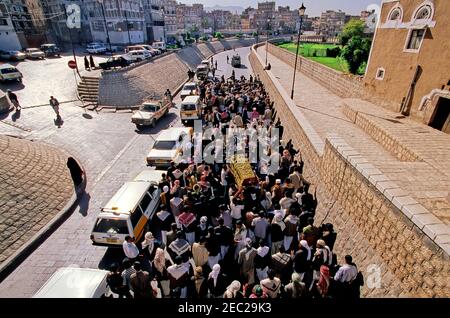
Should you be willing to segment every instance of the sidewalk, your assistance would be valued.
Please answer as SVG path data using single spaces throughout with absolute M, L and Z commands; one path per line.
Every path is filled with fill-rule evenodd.
M 396 118 L 401 114 L 395 114 L 373 104 L 359 100 L 341 98 L 301 73 L 297 72 L 295 86 L 294 101 L 323 140 L 331 133 L 335 133 L 344 138 L 347 143 L 358 151 L 409 195 L 425 207 L 446 225 L 450 225 L 450 164 L 450 136 L 414 122 L 408 119 Z M 365 114 L 372 124 L 376 124 L 388 136 L 397 140 L 412 153 L 418 155 L 416 160 L 401 160 L 358 126 L 347 116 L 349 112 L 360 112 Z M 293 68 L 269 53 L 268 60 L 272 67 L 271 71 L 288 93 L 291 91 Z M 265 58 L 265 46 L 257 49 L 259 57 Z M 388 145 L 393 143 L 389 141 Z

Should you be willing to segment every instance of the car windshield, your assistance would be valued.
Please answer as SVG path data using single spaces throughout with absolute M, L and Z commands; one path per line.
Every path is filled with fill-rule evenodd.
M 129 234 L 129 230 L 128 229 L 126 220 L 114 219 L 106 219 L 98 218 L 93 231 L 94 232 L 102 233 L 117 234 Z
M 16 69 L 11 67 L 12 68 L 5 68 L 0 70 L 1 73 L 3 74 L 16 73 L 17 71 Z
M 141 108 L 141 110 L 149 112 L 155 112 L 159 110 L 159 106 L 151 104 L 144 104 Z
M 194 90 L 196 89 L 196 85 L 192 85 L 193 84 L 189 85 L 185 85 L 184 87 L 184 90 Z
M 196 109 L 196 105 L 194 104 L 182 104 L 182 110 L 187 111 L 197 110 Z
M 156 141 L 153 148 L 160 150 L 171 150 L 175 148 L 176 146 L 176 141 Z

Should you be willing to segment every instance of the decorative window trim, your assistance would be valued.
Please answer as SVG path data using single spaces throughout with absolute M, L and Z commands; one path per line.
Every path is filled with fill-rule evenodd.
M 426 33 L 428 28 L 410 28 L 408 32 L 408 33 L 404 47 L 404 49 L 403 51 L 407 53 L 419 53 L 423 44 Z M 408 49 L 408 45 L 411 39 L 412 32 L 416 30 L 422 30 L 420 29 L 424 30 L 420 44 L 418 49 Z
M 402 6 L 399 4 L 395 5 L 397 6 L 392 7 L 387 16 L 386 23 L 388 23 L 392 21 L 399 22 L 401 23 L 403 20 L 404 11 Z M 391 17 L 394 12 L 395 11 L 400 11 L 400 15 L 398 19 L 392 20 Z
M 384 68 L 382 67 L 379 68 L 378 67 L 375 75 L 375 79 L 377 80 L 381 80 L 380 81 L 384 80 L 385 74 L 386 72 Z M 381 70 L 383 72 L 381 77 L 379 74 Z

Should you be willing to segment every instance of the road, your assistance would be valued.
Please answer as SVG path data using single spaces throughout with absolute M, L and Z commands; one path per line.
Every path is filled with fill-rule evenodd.
M 72 266 L 95 268 L 107 268 L 111 264 L 123 258 L 122 250 L 93 246 L 89 238 L 94 222 L 101 208 L 120 187 L 123 183 L 133 178 L 146 167 L 145 157 L 159 133 L 170 125 L 181 125 L 178 114 L 180 99 L 176 97 L 177 106 L 153 128 L 138 132 L 130 121 L 131 113 L 86 112 L 74 103 L 65 104 L 60 111 L 65 122 L 60 129 L 54 126 L 53 119 L 54 115 L 50 107 L 41 107 L 24 109 L 20 118 L 13 119 L 11 114 L 0 122 L 0 132 L 46 142 L 59 146 L 78 158 L 87 172 L 88 183 L 86 191 L 79 205 L 74 212 L 62 225 L 11 274 L 0 285 L 0 297 L 31 297 L 59 267 Z M 251 50 L 247 47 L 220 53 L 213 58 L 218 62 L 217 76 L 231 77 L 232 67 L 227 62 L 226 57 L 236 53 L 240 54 L 243 66 L 235 71 L 236 77 L 243 75 L 248 78 L 251 72 L 248 56 Z M 23 94 L 22 99 L 32 102 L 41 102 Z M 33 84 L 24 82 L 27 88 Z M 44 74 L 37 81 L 43 81 Z M 69 90 L 63 95 L 69 97 Z

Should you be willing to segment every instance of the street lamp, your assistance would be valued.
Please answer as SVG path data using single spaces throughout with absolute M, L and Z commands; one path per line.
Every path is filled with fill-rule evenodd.
M 295 78 L 296 74 L 297 60 L 298 62 L 299 46 L 300 42 L 301 30 L 303 21 L 303 17 L 305 13 L 306 9 L 302 2 L 302 6 L 299 9 L 300 23 L 298 33 L 297 46 L 296 51 L 296 55 L 294 69 L 292 86 L 291 95 L 291 100 L 293 99 L 294 93 Z
M 268 52 L 268 44 L 269 34 L 270 22 L 270 18 L 268 18 L 267 21 L 267 30 L 266 47 L 266 53 L 265 62 L 265 66 L 267 66 Z
M 109 48 L 112 56 L 112 49 L 109 34 L 106 19 L 104 8 L 104 0 L 97 0 L 97 2 L 101 4 L 102 13 L 104 21 L 105 27 L 107 38 L 107 43 L 109 44 Z

